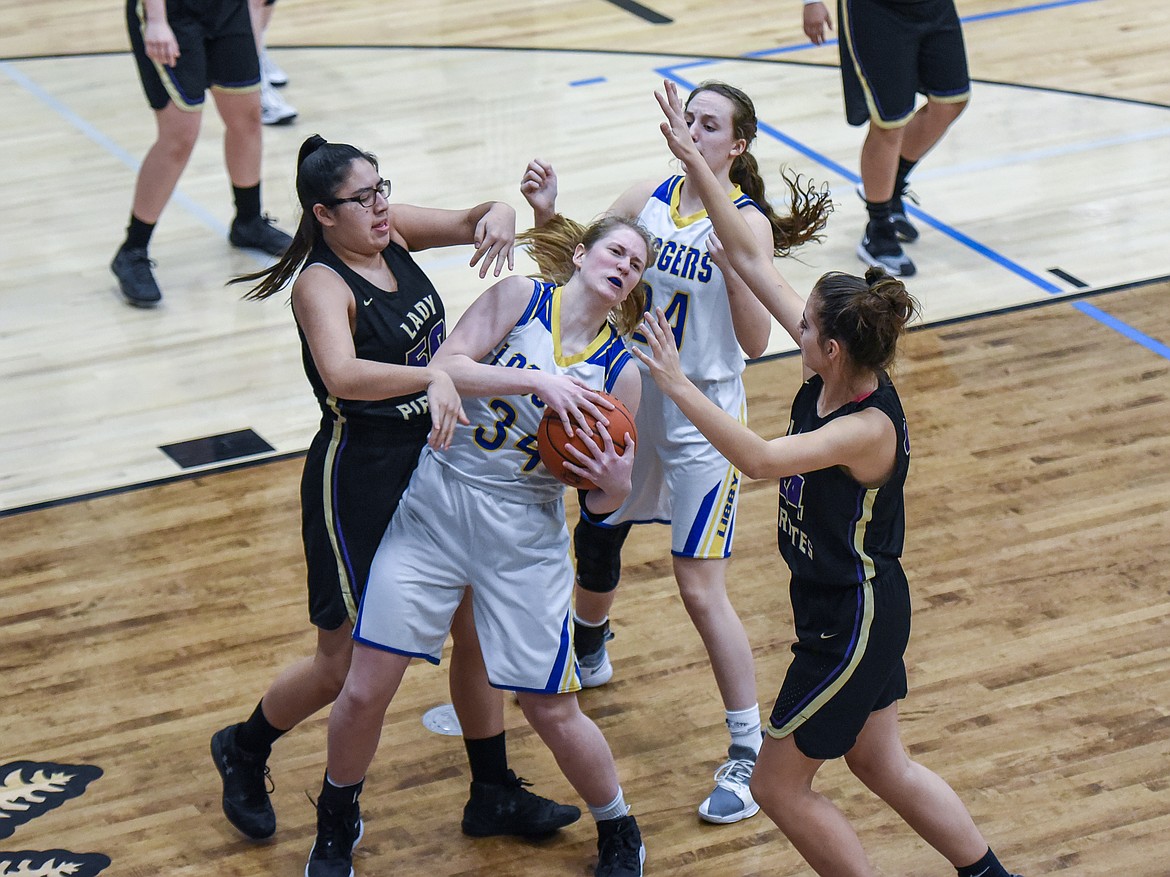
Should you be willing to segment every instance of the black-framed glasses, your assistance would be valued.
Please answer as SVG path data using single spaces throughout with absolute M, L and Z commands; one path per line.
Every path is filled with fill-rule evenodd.
M 388 199 L 391 192 L 391 181 L 382 178 L 374 187 L 361 189 L 354 196 L 343 198 L 337 198 L 327 202 L 322 202 L 328 207 L 333 207 L 345 203 L 354 202 L 365 208 L 371 208 L 375 203 L 377 194 L 382 194 L 383 198 Z

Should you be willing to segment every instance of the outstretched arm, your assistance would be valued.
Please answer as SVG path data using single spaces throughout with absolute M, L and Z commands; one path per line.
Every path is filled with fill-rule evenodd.
M 732 266 L 754 294 L 793 338 L 798 339 L 798 327 L 804 308 L 804 301 L 776 269 L 772 253 L 753 232 L 736 207 L 728 198 L 693 142 L 683 115 L 683 107 L 675 85 L 667 80 L 664 94 L 656 92 L 655 96 L 666 117 L 660 128 L 671 151 L 685 166 L 688 183 L 694 184 Z
M 447 210 L 403 204 L 394 204 L 390 211 L 391 232 L 396 241 L 411 251 L 465 244 L 473 244 L 476 249 L 468 265 L 474 266 L 481 262 L 479 276 L 484 278 L 495 261 L 494 276 L 498 277 L 506 265 L 510 271 L 514 265 L 513 247 L 516 233 L 516 211 L 505 202 L 489 201 L 465 210 Z
M 659 388 L 676 403 L 683 413 L 720 453 L 747 476 L 756 479 L 784 477 L 841 465 L 858 481 L 869 486 L 876 486 L 885 481 L 893 470 L 897 437 L 892 422 L 885 414 L 873 408 L 839 418 L 814 431 L 766 440 L 713 403 L 683 374 L 670 325 L 660 308 L 643 322 L 643 331 L 647 338 L 649 354 L 637 347 L 632 351 L 646 365 Z

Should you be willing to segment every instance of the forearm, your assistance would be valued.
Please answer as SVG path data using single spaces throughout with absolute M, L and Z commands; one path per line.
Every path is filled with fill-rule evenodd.
M 145 0 L 144 6 L 146 21 L 152 23 L 168 23 L 165 0 Z
M 355 359 L 328 373 L 322 372 L 322 379 L 330 393 L 338 398 L 362 401 L 376 401 L 423 392 L 428 388 L 434 376 L 430 367 L 422 367 L 391 364 L 359 359 Z
M 526 395 L 536 392 L 537 374 L 536 370 L 493 365 L 478 362 L 463 354 L 435 357 L 430 366 L 442 369 L 450 376 L 461 396 L 478 397 L 497 395 Z
M 629 496 L 630 490 L 607 492 L 599 488 L 595 488 L 586 493 L 585 500 L 586 509 L 592 514 L 601 518 L 617 510 Z
M 745 425 L 724 411 L 709 399 L 690 380 L 685 380 L 664 391 L 677 405 L 682 412 L 724 457 L 746 475 L 753 478 L 770 477 L 762 471 L 760 465 L 769 449 L 769 442 L 756 434 Z

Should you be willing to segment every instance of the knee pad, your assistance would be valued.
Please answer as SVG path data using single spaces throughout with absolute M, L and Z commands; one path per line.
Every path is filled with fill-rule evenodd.
M 600 526 L 589 519 L 588 513 L 583 511 L 574 531 L 577 582 L 585 590 L 597 593 L 610 593 L 616 589 L 621 573 L 621 549 L 632 525 L 628 522 L 612 527 Z

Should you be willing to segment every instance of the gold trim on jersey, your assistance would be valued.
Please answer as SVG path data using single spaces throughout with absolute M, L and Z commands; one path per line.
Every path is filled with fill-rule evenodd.
M 864 543 L 868 525 L 872 518 L 874 507 L 878 493 L 878 489 L 867 489 L 862 505 L 861 515 L 854 528 L 853 541 L 855 551 L 863 564 L 864 572 L 864 577 L 867 581 L 875 576 L 875 564 L 873 558 L 864 551 Z
M 803 709 L 780 728 L 773 728 L 769 722 L 765 727 L 769 737 L 782 738 L 791 734 L 837 694 L 851 678 L 866 652 L 872 626 L 875 610 L 872 581 L 867 579 L 861 586 L 863 598 L 863 609 L 857 643 L 849 657 L 849 663 L 841 673 Z
M 345 418 L 341 417 L 334 422 L 324 462 L 324 470 L 322 474 L 322 499 L 326 529 L 337 567 L 339 586 L 350 622 L 356 622 L 357 608 L 354 602 L 351 584 L 336 531 L 337 521 L 333 499 L 333 473 L 336 456 L 341 444 Z
M 669 203 L 670 216 L 676 227 L 680 229 L 708 218 L 708 214 L 705 208 L 693 214 L 683 217 L 678 210 L 681 199 L 681 192 L 685 177 L 679 177 L 671 189 Z M 743 196 L 743 190 L 736 184 L 729 193 L 729 198 L 733 203 Z

